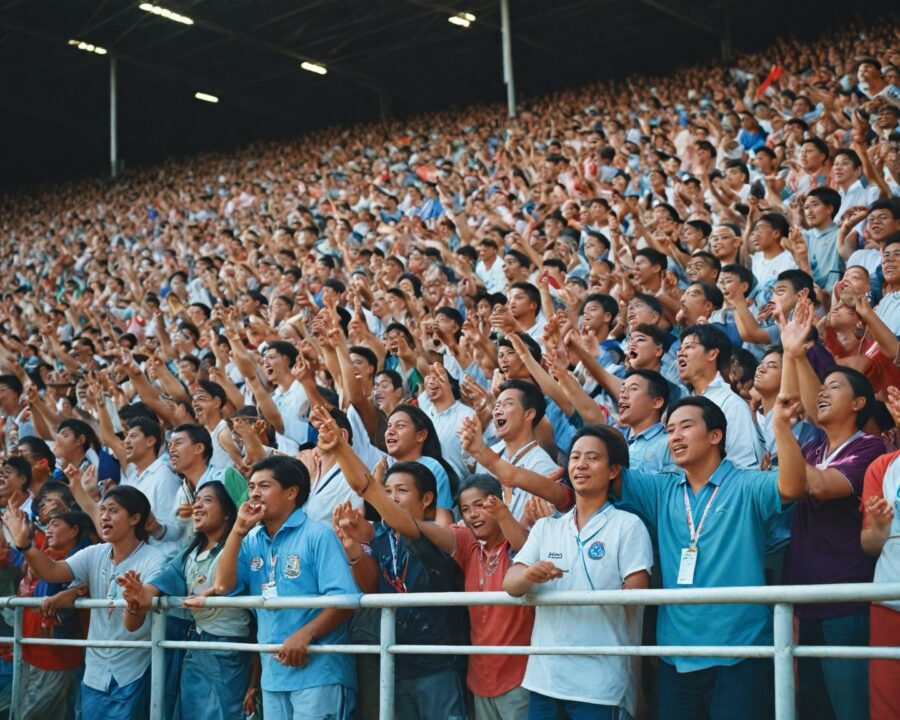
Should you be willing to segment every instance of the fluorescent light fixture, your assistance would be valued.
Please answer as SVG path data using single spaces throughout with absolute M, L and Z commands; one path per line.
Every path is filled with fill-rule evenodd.
M 476 18 L 474 14 L 466 12 L 462 12 L 448 18 L 448 22 L 463 28 L 468 28 L 471 24 L 475 22 Z
M 301 63 L 301 68 L 305 70 L 316 74 L 323 75 L 327 74 L 327 68 L 323 65 L 315 63 L 305 61 Z
M 172 21 L 187 25 L 192 25 L 195 23 L 191 18 L 158 5 L 146 2 L 139 4 L 139 9 L 159 16 Z
M 90 52 L 100 55 L 105 55 L 108 51 L 103 47 L 92 44 L 86 42 L 73 39 L 70 39 L 67 44 L 83 51 Z
M 215 104 L 219 102 L 219 98 L 217 96 L 202 92 L 197 91 L 194 96 L 198 100 Z

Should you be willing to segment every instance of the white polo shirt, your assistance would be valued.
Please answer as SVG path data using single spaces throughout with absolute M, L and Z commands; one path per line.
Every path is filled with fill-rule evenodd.
M 277 447 L 282 453 L 293 455 L 297 453 L 299 446 L 307 441 L 309 425 L 301 415 L 305 412 L 308 400 L 302 385 L 295 379 L 287 391 L 283 391 L 277 386 L 271 396 L 282 417 L 284 433 L 276 433 Z
M 111 544 L 103 543 L 85 548 L 65 560 L 71 571 L 75 580 L 88 584 L 91 599 L 122 599 L 122 590 L 114 580 L 129 570 L 134 570 L 144 578 L 157 574 L 165 565 L 165 556 L 144 542 L 118 565 L 113 565 Z M 150 665 L 150 649 L 87 647 L 85 655 L 85 671 L 83 681 L 89 687 L 106 693 L 113 678 L 120 688 L 139 679 Z M 92 641 L 150 640 L 150 623 L 146 622 L 133 633 L 126 630 L 123 623 L 124 607 L 119 607 L 112 610 L 105 608 L 92 609 L 88 637 Z
M 726 456 L 736 467 L 757 469 L 763 453 L 763 441 L 753 419 L 749 404 L 734 392 L 718 372 L 715 378 L 700 396 L 708 398 L 721 408 L 726 418 L 727 424 L 725 436 Z
M 500 455 L 503 460 L 510 462 L 517 467 L 523 468 L 547 476 L 556 473 L 560 468 L 544 450 L 534 440 L 532 445 L 523 453 L 521 449 L 512 456 L 509 455 L 503 441 L 489 448 Z M 511 513 L 516 520 L 520 520 L 525 510 L 525 505 L 531 494 L 514 486 L 512 490 L 512 501 L 508 504 Z M 483 466 L 479 464 L 476 467 L 476 473 L 491 473 Z
M 513 562 L 531 565 L 541 560 L 549 561 L 565 572 L 562 578 L 532 587 L 535 594 L 573 590 L 619 590 L 628 576 L 639 571 L 651 571 L 653 556 L 649 533 L 638 517 L 608 504 L 589 520 L 579 533 L 575 525 L 575 509 L 558 518 L 543 518 L 537 521 L 523 547 L 515 557 Z M 553 698 L 625 708 L 633 716 L 635 712 L 637 693 L 631 658 L 608 656 L 549 656 L 531 655 L 528 660 L 522 687 Z M 640 644 L 643 608 L 634 606 L 536 607 L 531 646 L 624 646 Z
M 419 394 L 418 402 L 419 407 L 432 421 L 439 439 L 444 460 L 448 462 L 456 473 L 460 481 L 469 475 L 469 468 L 473 461 L 470 455 L 463 450 L 457 432 L 460 428 L 464 418 L 475 416 L 475 410 L 456 400 L 450 407 L 440 412 L 428 397 L 426 392 Z
M 363 507 L 363 499 L 351 489 L 339 465 L 335 462 L 335 465 L 324 472 L 320 478 L 311 480 L 310 496 L 301 508 L 311 519 L 331 526 L 332 520 L 332 512 L 337 505 L 349 502 L 353 508 L 357 509 Z
M 132 463 L 127 465 L 122 473 L 121 484 L 132 486 L 139 490 L 148 498 L 152 511 L 158 522 L 166 528 L 166 532 L 161 541 L 151 539 L 151 545 L 168 556 L 175 554 L 181 546 L 180 539 L 183 529 L 176 516 L 181 480 L 172 469 L 168 460 L 168 455 L 164 454 L 156 459 L 142 472 L 138 473 L 136 466 Z

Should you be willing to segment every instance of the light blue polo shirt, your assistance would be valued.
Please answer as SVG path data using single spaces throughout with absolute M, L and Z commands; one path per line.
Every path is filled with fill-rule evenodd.
M 243 539 L 238 559 L 237 584 L 232 594 L 262 595 L 262 584 L 268 583 L 273 567 L 278 597 L 298 596 L 353 595 L 359 594 L 340 542 L 330 527 L 309 519 L 301 509 L 296 509 L 272 539 L 263 525 L 257 526 Z M 262 689 L 269 692 L 291 692 L 324 685 L 339 684 L 352 689 L 356 688 L 355 660 L 347 654 L 310 654 L 308 663 L 302 667 L 285 667 L 272 654 L 262 653 Z M 322 609 L 257 610 L 259 643 L 278 644 L 319 615 Z M 344 623 L 314 642 L 325 645 L 346 643 L 348 639 L 348 623 Z
M 783 510 L 775 472 L 736 469 L 730 461 L 724 459 L 706 485 L 695 497 L 683 474 L 650 474 L 627 469 L 623 471 L 623 498 L 617 507 L 637 513 L 658 540 L 663 587 L 668 589 L 765 585 L 764 566 L 768 523 Z M 764 605 L 665 605 L 660 607 L 658 626 L 658 645 L 770 645 L 772 641 L 772 610 Z M 705 508 L 716 487 L 720 489 L 704 523 L 698 544 L 698 555 L 693 585 L 677 585 L 682 548 L 688 548 L 690 538 L 683 492 L 686 487 L 695 524 L 699 523 Z M 678 673 L 740 663 L 740 658 L 699 658 L 665 657 L 665 661 L 676 666 Z
M 620 428 L 629 446 L 630 469 L 641 472 L 664 473 L 675 473 L 680 472 L 668 450 L 668 436 L 662 423 L 657 423 L 635 435 L 630 427 Z
M 802 231 L 807 245 L 810 264 L 813 278 L 816 284 L 828 292 L 831 292 L 835 284 L 840 277 L 843 270 L 843 262 L 838 253 L 837 242 L 838 226 L 833 224 L 822 230 L 811 229 Z

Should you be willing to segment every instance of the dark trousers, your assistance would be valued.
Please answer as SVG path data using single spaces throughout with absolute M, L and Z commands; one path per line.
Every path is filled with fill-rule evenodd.
M 734 665 L 714 667 L 691 672 L 679 673 L 669 662 L 661 661 L 659 671 L 659 720 L 767 720 L 774 715 L 772 691 L 773 677 L 773 661 L 766 659 L 747 659 Z

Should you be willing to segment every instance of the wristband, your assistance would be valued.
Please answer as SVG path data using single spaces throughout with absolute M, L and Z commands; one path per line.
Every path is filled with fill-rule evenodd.
M 28 551 L 33 548 L 33 544 L 29 539 L 29 541 L 25 547 L 19 547 L 18 545 L 14 545 L 14 546 L 19 552 L 24 554 Z

